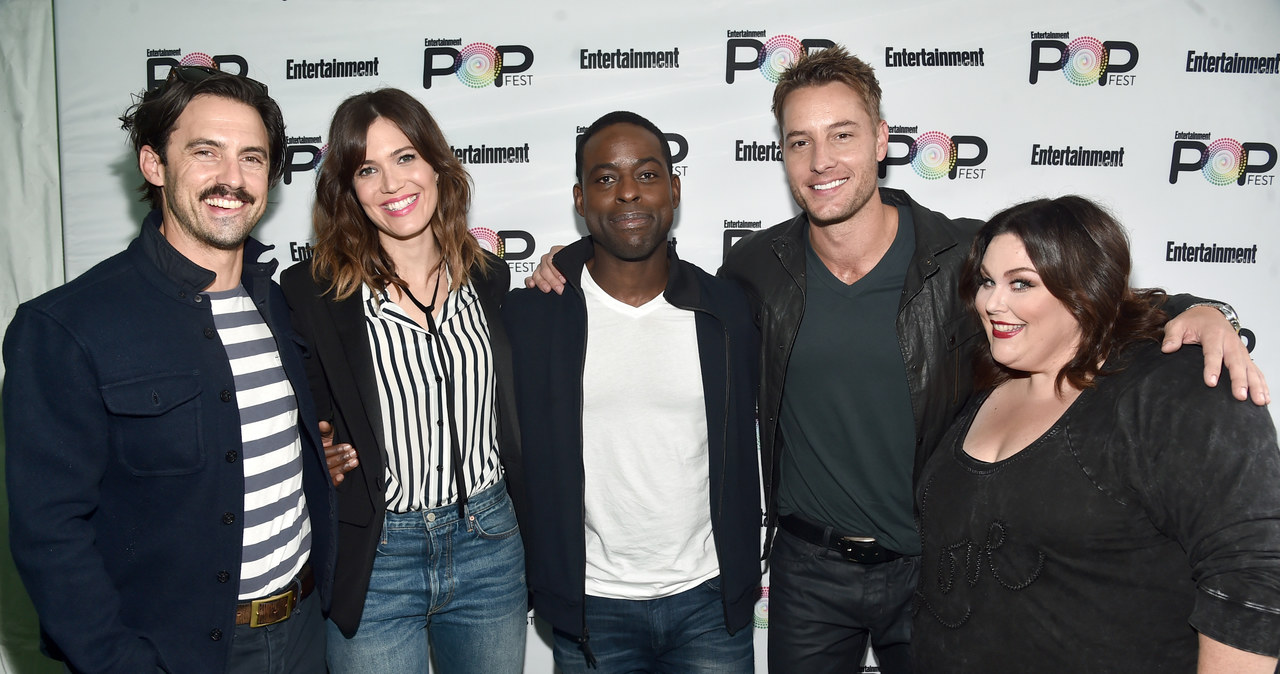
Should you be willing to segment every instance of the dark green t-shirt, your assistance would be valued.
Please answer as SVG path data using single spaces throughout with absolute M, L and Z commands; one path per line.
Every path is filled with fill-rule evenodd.
M 888 251 L 866 276 L 847 286 L 826 268 L 806 238 L 806 307 L 788 365 L 781 405 L 780 428 L 785 446 L 780 466 L 779 505 L 781 514 L 796 514 L 846 534 L 875 537 L 884 547 L 905 554 L 920 554 L 912 507 L 912 475 L 914 455 L 914 423 L 904 363 L 896 330 L 896 318 L 907 271 L 915 246 L 914 226 L 909 208 L 898 207 L 898 232 Z

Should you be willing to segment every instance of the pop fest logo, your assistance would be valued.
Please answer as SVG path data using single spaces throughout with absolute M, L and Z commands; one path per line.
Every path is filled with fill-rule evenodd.
M 811 49 L 818 48 L 828 48 L 835 45 L 834 41 L 823 39 L 798 39 L 789 35 L 775 35 L 766 42 L 751 38 L 732 38 L 727 40 L 726 57 L 726 83 L 733 84 L 735 80 L 735 73 L 739 71 L 759 70 L 762 76 L 771 83 L 776 83 L 782 74 Z
M 1277 161 L 1276 147 L 1268 143 L 1252 142 L 1242 143 L 1230 138 L 1218 138 L 1208 144 L 1195 140 L 1178 140 L 1174 143 L 1169 176 L 1169 184 L 1176 184 L 1179 172 L 1199 171 L 1207 181 L 1215 185 L 1223 186 L 1234 183 L 1240 187 L 1247 184 L 1262 185 L 1271 185 L 1273 176 L 1261 174 L 1273 168 Z M 1191 161 L 1183 161 L 1183 157 L 1188 155 L 1187 151 L 1193 151 L 1195 159 Z M 1252 158 L 1266 156 L 1260 163 L 1251 163 Z
M 469 88 L 483 88 L 488 86 L 501 87 L 505 85 L 520 86 L 531 84 L 532 75 L 517 75 L 527 71 L 535 61 L 532 49 L 522 45 L 504 45 L 494 46 L 481 42 L 475 42 L 467 45 L 460 50 L 449 47 L 426 47 L 424 53 L 423 88 L 431 89 L 433 77 L 454 75 Z M 519 55 L 519 60 L 510 59 L 510 55 Z
M 182 51 L 176 50 L 148 50 L 146 91 L 150 91 L 166 81 L 171 69 L 180 66 L 202 66 L 217 69 L 235 75 L 247 77 L 249 68 L 247 62 L 242 56 L 231 54 L 211 56 L 201 52 L 193 52 L 174 59 Z M 234 69 L 228 68 L 234 64 Z
M 1139 61 L 1138 49 L 1133 43 L 1125 41 L 1100 41 L 1090 36 L 1080 36 L 1067 43 L 1057 40 L 1031 40 L 1031 51 L 1029 82 L 1033 85 L 1037 83 L 1040 72 L 1049 72 L 1061 70 L 1067 81 L 1078 86 L 1097 85 L 1104 86 L 1109 83 L 1120 86 L 1131 85 L 1136 76 L 1119 74 L 1130 72 Z M 1119 62 L 1114 58 L 1116 52 L 1125 53 L 1125 59 Z M 1046 52 L 1057 55 L 1046 59 Z
M 769 626 L 769 586 L 761 586 L 761 598 L 755 604 L 753 614 L 753 624 L 755 628 L 762 629 L 767 629 Z
M 514 261 L 524 260 L 532 256 L 535 248 L 535 242 L 533 236 L 528 232 L 520 230 L 504 230 L 496 231 L 483 227 L 473 227 L 468 230 L 484 249 L 509 262 Z M 513 240 L 520 240 L 523 244 L 523 248 L 519 250 L 510 250 L 509 243 Z
M 317 146 L 308 143 L 287 144 L 284 162 L 285 166 L 282 180 L 285 185 L 291 185 L 294 172 L 307 171 L 314 171 L 317 175 L 320 170 L 324 157 L 328 149 L 328 145 Z
M 983 179 L 985 169 L 973 168 L 984 162 L 988 153 L 988 147 L 984 139 L 976 136 L 960 135 L 951 136 L 935 131 L 928 131 L 915 138 L 905 134 L 888 134 L 888 144 L 906 146 L 906 152 L 897 155 L 890 149 L 879 166 L 879 178 L 885 178 L 888 166 L 910 164 L 917 175 L 928 180 L 936 180 L 945 176 L 952 180 L 959 176 L 968 179 Z M 972 156 L 961 156 L 960 146 L 973 147 Z M 967 149 L 963 154 L 970 155 Z

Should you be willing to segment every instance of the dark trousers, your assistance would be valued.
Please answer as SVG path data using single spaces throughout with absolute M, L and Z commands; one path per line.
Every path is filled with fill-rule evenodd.
M 859 564 L 848 561 L 839 553 L 801 540 L 779 529 L 770 558 L 768 656 L 769 672 L 844 673 L 858 670 L 870 641 L 881 671 L 887 674 L 909 674 L 912 670 L 909 647 L 913 596 L 919 575 L 920 557 L 912 556 L 878 564 Z
M 272 625 L 254 628 L 247 625 L 237 626 L 226 670 L 229 674 L 322 674 L 326 671 L 325 658 L 325 625 L 321 613 L 318 592 L 300 601 L 289 619 Z

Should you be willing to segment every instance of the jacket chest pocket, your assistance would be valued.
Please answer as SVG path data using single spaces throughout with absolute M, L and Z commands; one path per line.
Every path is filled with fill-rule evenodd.
M 113 415 L 110 432 L 111 445 L 126 467 L 136 476 L 169 476 L 193 473 L 202 469 L 205 459 L 200 395 L 202 388 L 196 374 L 168 374 L 141 378 L 103 386 L 101 392 L 107 410 Z

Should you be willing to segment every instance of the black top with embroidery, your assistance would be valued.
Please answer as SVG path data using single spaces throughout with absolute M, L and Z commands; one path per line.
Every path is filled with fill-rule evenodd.
M 1196 671 L 1197 630 L 1230 646 L 1274 656 L 1280 651 L 1280 468 L 1275 432 L 1268 410 L 1232 400 L 1226 385 L 1213 389 L 1201 385 L 1201 354 L 1197 348 L 1163 356 L 1155 343 L 1132 348 L 1114 360 L 1126 364 L 1122 372 L 1103 377 L 1096 388 L 1085 391 L 1049 431 L 1015 456 L 990 464 L 965 455 L 962 441 L 985 395 L 971 402 L 925 467 L 917 495 L 924 555 L 912 638 L 918 672 L 1097 672 Z

